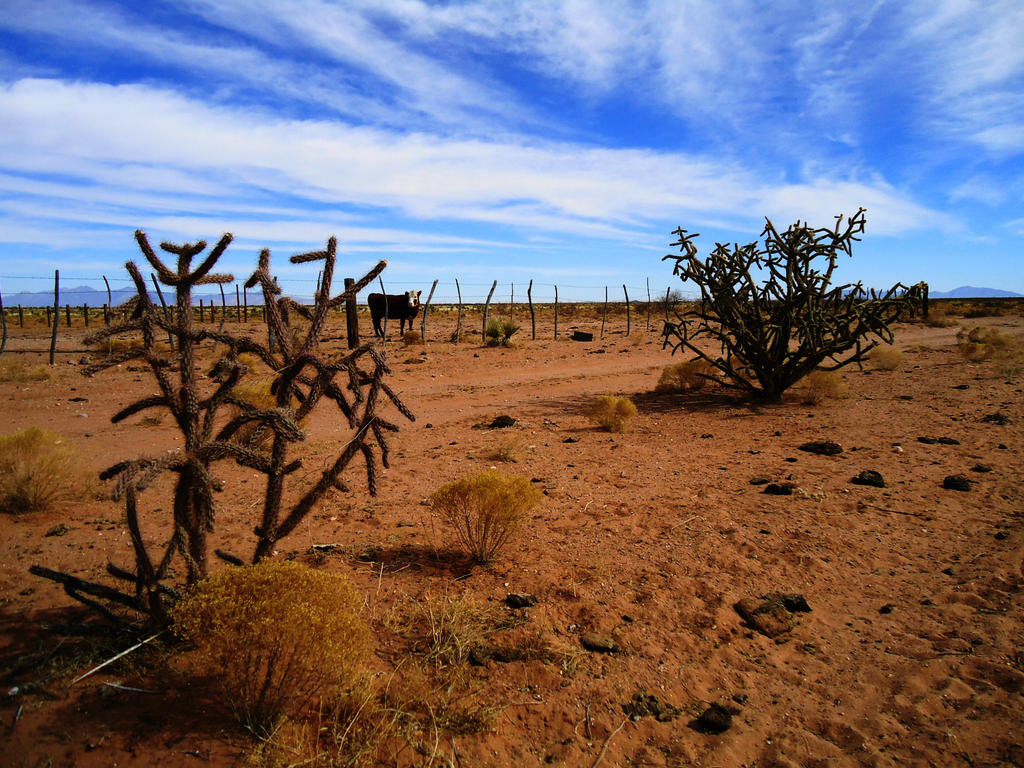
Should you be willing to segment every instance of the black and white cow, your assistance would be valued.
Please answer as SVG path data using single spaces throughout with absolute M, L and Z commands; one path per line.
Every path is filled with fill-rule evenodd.
M 390 320 L 400 320 L 400 332 L 404 334 L 406 322 L 408 319 L 409 329 L 413 330 L 413 320 L 418 312 L 420 291 L 416 290 L 397 295 L 374 293 L 369 294 L 367 298 L 375 333 L 382 338 L 385 336 L 380 322 L 386 317 Z

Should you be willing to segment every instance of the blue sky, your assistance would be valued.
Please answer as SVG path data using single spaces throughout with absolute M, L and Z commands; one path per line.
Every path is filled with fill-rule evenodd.
M 285 286 L 301 293 L 316 273 L 286 265 L 289 254 L 319 248 L 332 233 L 342 246 L 340 273 L 356 276 L 382 257 L 390 260 L 384 279 L 389 291 L 440 283 L 436 300 L 452 299 L 457 277 L 468 300 L 483 298 L 492 280 L 522 296 L 533 278 L 535 299 L 546 300 L 557 283 L 563 298 L 622 294 L 680 286 L 664 261 L 676 226 L 699 232 L 702 255 L 719 242 L 755 240 L 766 216 L 782 227 L 799 218 L 819 227 L 865 206 L 868 232 L 838 276 L 877 287 L 927 280 L 936 291 L 968 284 L 1024 291 L 1024 2 L 940 0 L 865 3 L 728 1 L 506 0 L 448 3 L 417 0 L 194 0 L 176 3 L 91 0 L 5 0 L 0 20 L 0 290 L 42 290 L 57 266 L 68 285 L 124 276 L 123 261 L 139 258 L 131 233 L 141 226 L 156 240 L 215 242 L 225 230 L 237 237 L 222 265 L 241 279 L 251 272 L 259 247 L 270 247 Z

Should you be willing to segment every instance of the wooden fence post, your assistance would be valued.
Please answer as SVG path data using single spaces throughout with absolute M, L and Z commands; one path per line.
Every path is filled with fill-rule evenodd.
M 536 327 L 534 306 L 532 300 L 532 284 L 533 280 L 531 279 L 529 283 L 527 294 L 531 319 L 531 325 L 532 339 L 536 340 Z
M 205 310 L 204 299 L 200 298 L 199 317 L 200 323 L 205 323 Z
M 511 288 L 509 311 L 509 317 L 510 323 L 514 318 L 514 282 L 510 283 Z
M 554 287 L 555 298 L 554 301 L 554 338 L 557 339 L 558 337 L 558 310 L 559 306 L 558 295 L 558 287 L 556 284 Z
M 49 365 L 52 367 L 54 363 L 58 332 L 59 320 L 59 270 L 55 270 L 54 285 L 54 295 L 53 318 L 51 340 L 49 355 Z
M 629 337 L 631 333 L 631 313 L 630 302 L 627 289 L 625 284 L 623 284 L 623 289 L 625 297 L 626 304 L 627 320 L 627 325 L 626 336 Z
M 461 326 L 463 307 L 460 287 L 457 277 L 455 281 L 457 292 L 458 301 L 457 322 L 456 329 L 452 337 L 452 340 L 455 344 L 459 342 L 461 338 Z
M 18 305 L 19 327 L 24 329 L 24 317 L 23 308 L 21 304 Z
M 219 286 L 222 302 L 222 311 L 220 324 L 217 332 L 222 332 L 226 317 L 226 299 L 224 290 L 223 283 L 218 283 L 218 288 Z
M 66 303 L 65 309 L 66 327 L 71 328 L 71 316 L 70 305 Z
M 0 292 L 0 322 L 2 337 L 0 337 L 0 354 L 1 356 L 5 348 L 8 336 L 8 331 L 6 319 L 6 314 L 3 307 L 2 292 Z
M 109 327 L 111 322 L 110 311 L 112 308 L 112 295 L 109 282 L 104 274 L 103 279 L 106 286 L 108 301 L 104 311 L 104 324 Z
M 83 304 L 83 312 L 85 325 L 85 329 L 89 327 L 89 309 L 88 304 Z
M 490 302 L 497 284 L 497 280 L 494 280 L 491 288 L 488 294 L 483 310 L 482 341 L 485 342 L 486 338 L 486 331 L 489 307 Z
M 649 277 L 646 278 L 647 298 L 648 298 L 647 305 L 647 312 L 646 331 L 650 331 L 651 313 L 651 301 L 650 284 Z
M 242 318 L 241 314 L 240 299 L 240 291 L 239 286 L 236 282 L 235 286 L 236 292 L 236 323 L 241 323 Z
M 421 327 L 421 338 L 424 343 L 426 340 L 426 331 L 425 331 L 427 316 L 431 300 L 438 283 L 438 279 L 435 279 L 429 292 L 426 303 L 422 308 Z
M 243 286 L 242 296 L 243 304 L 243 318 L 245 323 L 248 323 L 248 315 L 247 292 L 247 287 Z
M 349 349 L 354 349 L 358 346 L 359 340 L 358 317 L 357 313 L 358 309 L 356 296 L 353 292 L 346 300 L 345 306 L 347 345 Z M 354 278 L 344 278 L 344 287 L 346 292 L 350 291 L 355 283 Z
M 604 302 L 600 337 L 603 341 L 604 336 L 606 319 L 608 310 L 608 288 L 609 287 L 605 286 L 605 298 Z
M 169 324 L 171 321 L 168 308 L 159 285 L 159 283 L 154 273 L 151 273 L 151 278 L 156 290 L 163 312 L 165 319 Z M 168 330 L 169 345 L 172 350 L 174 349 L 174 338 L 172 333 Z

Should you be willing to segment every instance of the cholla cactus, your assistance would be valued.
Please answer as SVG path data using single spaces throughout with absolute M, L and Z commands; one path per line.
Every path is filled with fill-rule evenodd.
M 832 278 L 841 252 L 852 256 L 852 245 L 865 228 L 865 208 L 851 217 L 837 216 L 834 228 L 814 229 L 799 221 L 780 233 L 769 219 L 761 235 L 765 243 L 729 246 L 719 243 L 705 261 L 698 258 L 694 239 L 699 236 L 680 228 L 674 232 L 683 255 L 667 255 L 664 260 L 675 260 L 674 274 L 700 287 L 701 301 L 666 324 L 664 344 L 688 351 L 714 368 L 710 379 L 763 401 L 779 401 L 784 391 L 816 368 L 834 370 L 861 360 L 880 342 L 892 343 L 891 325 L 902 315 L 915 313 L 927 299 L 927 285 L 923 283 L 910 287 L 898 284 L 881 295 L 866 291 L 861 282 L 832 286 Z M 709 338 L 718 345 L 718 352 L 707 352 L 695 343 L 702 338 Z
M 169 410 L 184 438 L 182 446 L 158 455 L 121 461 L 100 475 L 116 479 L 114 497 L 124 500 L 136 561 L 134 573 L 111 566 L 112 574 L 135 582 L 135 601 L 114 601 L 137 606 L 158 623 L 165 619 L 168 599 L 176 593 L 165 582 L 178 555 L 184 559 L 189 584 L 204 578 L 208 571 L 208 534 L 214 529 L 216 514 L 215 493 L 223 487 L 212 471 L 217 461 L 228 459 L 266 475 L 266 488 L 252 556 L 254 563 L 272 552 L 276 543 L 298 525 L 332 487 L 342 487 L 341 475 L 357 455 L 364 457 L 370 493 L 376 493 L 376 461 L 388 466 L 387 434 L 399 428 L 377 412 L 383 398 L 410 420 L 415 418 L 384 380 L 389 366 L 371 345 L 363 346 L 342 357 L 327 359 L 318 349 L 330 311 L 358 293 L 386 267 L 384 260 L 339 296 L 330 297 L 336 254 L 336 239 L 330 239 L 325 250 L 291 257 L 293 263 L 323 261 L 323 275 L 311 310 L 279 295 L 280 291 L 270 272 L 270 250 L 262 250 L 258 267 L 246 284 L 262 288 L 271 343 L 262 344 L 248 338 L 192 326 L 192 286 L 233 281 L 233 277 L 210 271 L 233 238 L 226 233 L 196 270 L 191 269 L 192 259 L 206 249 L 206 242 L 181 245 L 162 243 L 161 249 L 177 256 L 177 270 L 168 268 L 150 245 L 144 232 L 136 231 L 136 240 L 160 282 L 176 291 L 174 311 L 159 310 L 148 297 L 142 273 L 133 261 L 125 265 L 137 288 L 127 322 L 92 334 L 87 344 L 127 332 L 141 332 L 143 345 L 108 358 L 85 370 L 87 375 L 136 357 L 147 363 L 161 393 L 132 403 L 111 418 L 115 423 L 151 407 Z M 305 438 L 300 425 L 326 398 L 340 409 L 353 432 L 335 460 L 290 508 L 282 508 L 285 486 L 302 461 L 289 459 L 289 447 Z M 158 549 L 142 540 L 140 495 L 167 471 L 176 475 L 170 538 Z M 275 372 L 271 387 L 275 407 L 254 405 L 239 387 L 250 371 L 240 357 L 256 356 Z M 215 385 L 197 369 L 196 349 L 202 343 L 212 343 L 224 351 L 217 363 Z M 309 321 L 303 338 L 288 320 L 297 313 Z M 169 352 L 157 343 L 158 334 L 167 334 L 172 342 Z M 235 439 L 242 427 L 247 425 L 245 440 Z M 82 592 L 101 593 L 80 585 Z

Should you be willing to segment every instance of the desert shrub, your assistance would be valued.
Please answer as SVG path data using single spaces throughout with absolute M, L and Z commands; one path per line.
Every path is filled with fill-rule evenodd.
M 504 346 L 506 347 L 511 345 L 511 337 L 519 330 L 520 326 L 510 319 L 496 317 L 488 320 L 485 330 L 485 342 L 487 346 Z
M 500 442 L 491 457 L 495 460 L 510 463 L 514 463 L 518 461 L 519 445 L 515 440 L 507 439 Z
M 23 514 L 53 510 L 59 505 L 83 499 L 95 489 L 92 477 L 84 468 L 81 456 L 58 434 L 35 427 L 30 427 L 7 435 L 0 436 L 0 513 Z
M 259 736 L 270 735 L 285 717 L 296 715 L 317 695 L 338 687 L 357 673 L 369 640 L 369 631 L 359 614 L 363 601 L 354 587 L 341 575 L 318 571 L 294 562 L 265 560 L 254 566 L 229 568 L 199 583 L 170 611 L 174 634 L 193 645 L 206 670 L 219 680 L 225 703 L 232 709 L 241 724 Z
M 599 397 L 590 409 L 589 414 L 590 418 L 605 429 L 611 432 L 620 433 L 628 429 L 637 413 L 636 407 L 629 398 L 609 395 L 604 395 Z
M 444 594 L 439 596 L 427 595 L 418 600 L 410 599 L 396 604 L 386 619 L 386 624 L 406 645 L 406 652 L 423 661 L 436 671 L 466 663 L 472 650 L 483 647 L 502 620 L 502 613 L 493 606 L 466 592 L 458 595 Z
M 803 403 L 815 405 L 829 399 L 840 399 L 848 396 L 847 386 L 841 375 L 834 371 L 816 370 L 807 375 L 801 383 L 802 387 Z
M 1014 348 L 1013 340 L 995 328 L 984 326 L 978 326 L 971 329 L 962 328 L 957 335 L 958 349 L 965 359 L 975 362 L 1006 357 Z
M 663 370 L 655 387 L 655 391 L 661 393 L 680 393 L 700 390 L 706 385 L 713 370 L 710 364 L 703 360 L 698 359 L 681 362 L 667 366 Z
M 902 365 L 903 357 L 902 351 L 889 346 L 881 346 L 872 351 L 870 356 L 870 360 L 876 369 L 889 371 L 896 370 Z
M 542 495 L 527 479 L 513 475 L 506 475 L 493 470 L 485 470 L 449 483 L 436 490 L 430 497 L 431 504 L 443 521 L 453 529 L 459 542 L 478 563 L 486 564 L 496 556 L 518 530 L 527 512 L 539 503 Z
M 423 344 L 423 339 L 421 333 L 415 330 L 408 330 L 403 335 L 402 339 L 404 345 L 409 346 Z
M 954 322 L 949 316 L 948 309 L 940 305 L 933 305 L 927 317 L 923 319 L 924 324 L 929 327 L 938 328 L 950 327 Z
M 45 381 L 51 379 L 51 372 L 47 367 L 42 365 L 30 367 L 20 361 L 16 360 L 0 364 L 0 382 L 22 382 Z

